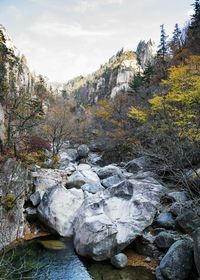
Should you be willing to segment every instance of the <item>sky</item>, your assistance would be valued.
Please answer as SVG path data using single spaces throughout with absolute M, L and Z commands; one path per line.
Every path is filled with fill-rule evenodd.
M 86 75 L 96 70 L 118 51 L 123 47 L 127 49 L 135 50 L 140 40 L 144 40 L 148 41 L 151 38 L 158 46 L 160 33 L 160 25 L 165 23 L 166 33 L 171 34 L 176 23 L 183 27 L 192 11 L 191 4 L 195 1 L 189 0 L 80 0 L 0 0 L 0 23 L 6 27 L 16 46 L 26 57 L 31 70 L 48 77 L 49 81 L 65 82 L 79 75 Z

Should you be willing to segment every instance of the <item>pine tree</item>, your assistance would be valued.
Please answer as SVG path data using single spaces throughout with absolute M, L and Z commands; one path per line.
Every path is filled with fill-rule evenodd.
M 159 27 L 161 28 L 160 43 L 158 47 L 159 48 L 157 52 L 156 65 L 157 71 L 159 72 L 161 80 L 162 79 L 166 79 L 167 77 L 167 67 L 168 49 L 168 45 L 167 40 L 168 36 L 167 36 L 165 31 L 164 24 L 163 24 Z
M 139 71 L 134 77 L 132 81 L 129 84 L 129 92 L 137 92 L 137 91 L 140 87 L 144 85 L 144 78 Z
M 180 52 L 182 48 L 182 42 L 181 37 L 182 33 L 178 25 L 179 24 L 175 24 L 174 30 L 173 32 L 173 36 L 171 42 L 169 44 L 170 48 L 172 52 L 173 57 L 174 56 Z
M 167 36 L 165 31 L 164 24 L 163 24 L 159 27 L 161 28 L 160 43 L 158 47 L 159 47 L 157 54 L 158 57 L 162 59 L 163 62 L 166 61 L 167 51 L 168 53 L 167 40 L 168 36 Z
M 199 55 L 200 53 L 200 15 L 200 0 L 195 0 L 195 3 L 193 4 L 194 10 L 194 14 L 192 15 L 191 22 L 189 26 L 188 32 L 187 36 L 188 35 L 187 45 L 191 52 L 195 55 Z
M 154 73 L 154 67 L 151 62 L 148 62 L 148 63 L 144 70 L 143 77 L 144 83 L 148 86 L 150 85 L 152 77 Z

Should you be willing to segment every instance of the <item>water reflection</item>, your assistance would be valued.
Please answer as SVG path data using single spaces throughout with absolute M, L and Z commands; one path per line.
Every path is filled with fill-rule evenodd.
M 4 259 L 4 264 L 3 269 L 0 265 L 0 279 L 11 280 L 25 279 L 38 280 L 116 280 L 151 280 L 155 279 L 151 272 L 143 268 L 136 268 L 128 267 L 122 270 L 117 270 L 107 262 L 95 262 L 84 259 L 80 259 L 74 252 L 72 241 L 67 239 L 57 238 L 53 241 L 52 237 L 48 240 L 47 238 L 35 240 L 29 242 L 25 242 L 9 252 Z

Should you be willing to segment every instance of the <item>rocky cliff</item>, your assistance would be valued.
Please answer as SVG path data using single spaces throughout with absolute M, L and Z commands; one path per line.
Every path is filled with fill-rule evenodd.
M 20 162 L 18 162 L 14 159 L 8 159 L 0 169 L 0 220 L 1 218 L 0 227 L 0 252 L 3 247 L 8 245 L 14 241 L 23 238 L 25 231 L 25 224 L 26 224 L 23 205 L 24 206 L 26 199 L 31 189 L 31 185 L 27 170 L 23 166 Z
M 63 91 L 67 95 L 74 96 L 78 103 L 85 105 L 90 104 L 94 104 L 99 100 L 103 98 L 113 98 L 119 93 L 127 90 L 129 86 L 129 83 L 138 72 L 143 72 L 148 63 L 152 63 L 155 53 L 155 44 L 151 40 L 147 42 L 142 41 L 138 44 L 137 51 L 135 52 L 131 50 L 128 51 L 120 50 L 117 54 L 110 58 L 108 62 L 100 67 L 100 69 L 86 77 L 80 76 L 70 81 L 63 86 Z
M 18 50 L 14 45 L 13 42 L 5 28 L 0 24 L 0 137 L 1 141 L 4 141 L 6 128 L 8 119 L 5 108 L 12 110 L 12 100 L 13 100 L 22 94 L 34 99 L 38 98 L 37 94 L 41 88 L 42 85 L 44 90 L 46 86 L 45 81 L 42 76 L 37 76 L 31 72 L 28 66 L 25 56 L 21 54 Z

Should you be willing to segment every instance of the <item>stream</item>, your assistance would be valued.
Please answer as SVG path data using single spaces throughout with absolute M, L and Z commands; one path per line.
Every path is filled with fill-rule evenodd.
M 155 278 L 151 271 L 144 268 L 127 267 L 121 270 L 116 269 L 108 262 L 96 262 L 83 258 L 78 257 L 74 251 L 72 240 L 56 237 L 50 237 L 48 238 L 40 238 L 30 241 L 26 241 L 9 251 L 3 258 L 3 265 L 0 265 L 0 280 L 26 280 L 24 279 L 39 280 L 98 280 L 154 280 Z

